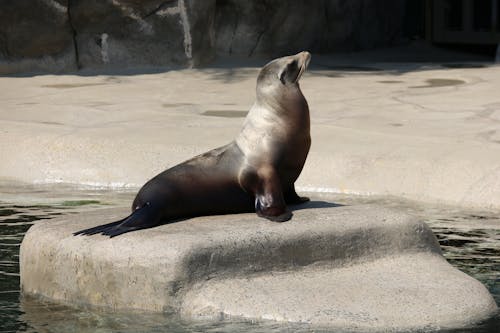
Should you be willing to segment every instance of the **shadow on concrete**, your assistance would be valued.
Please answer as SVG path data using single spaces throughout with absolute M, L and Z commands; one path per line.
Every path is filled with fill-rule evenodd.
M 302 204 L 294 205 L 289 206 L 292 211 L 294 211 L 306 209 L 327 208 L 341 207 L 346 205 L 341 204 L 324 201 L 318 200 L 313 200 Z
M 221 82 L 226 83 L 232 83 L 242 81 L 248 79 L 256 79 L 259 69 L 267 63 L 267 61 L 260 65 L 251 67 L 246 66 L 242 64 L 242 67 L 238 67 L 226 68 L 222 67 L 218 68 L 200 68 L 196 70 L 198 70 L 209 75 L 210 79 Z
M 24 73 L 4 74 L 0 75 L 0 77 L 28 77 L 50 75 L 72 75 L 84 77 L 103 76 L 125 76 L 148 75 L 166 73 L 175 70 L 181 70 L 186 68 L 178 66 L 166 66 L 164 67 L 144 67 L 122 68 L 91 69 L 84 69 L 72 71 L 64 72 L 30 72 Z
M 313 53 L 311 63 L 305 75 L 315 75 L 338 78 L 359 74 L 368 75 L 400 75 L 414 71 L 481 68 L 495 66 L 495 47 L 481 46 L 433 45 L 424 41 L 415 41 L 395 47 L 349 52 L 322 54 Z M 218 56 L 214 62 L 198 70 L 213 75 L 212 79 L 229 83 L 242 80 L 256 75 L 258 69 L 265 65 L 271 58 L 256 57 Z
M 494 61 L 496 48 L 484 46 L 438 46 L 422 41 L 416 41 L 395 47 L 349 52 L 322 54 L 313 53 L 312 60 L 307 74 L 320 75 L 330 77 L 342 77 L 356 74 L 379 75 L 400 75 L 408 72 L 441 69 L 455 69 L 482 68 L 496 65 Z M 229 55 L 217 55 L 214 61 L 204 66 L 195 68 L 194 70 L 209 74 L 213 80 L 229 83 L 255 77 L 259 69 L 272 59 L 271 57 L 252 57 Z M 84 77 L 101 75 L 106 76 L 129 76 L 168 73 L 166 72 L 187 69 L 181 66 L 148 67 L 93 69 L 83 69 L 78 71 L 58 73 L 21 73 L 0 75 L 4 77 L 28 77 L 40 75 L 75 75 Z

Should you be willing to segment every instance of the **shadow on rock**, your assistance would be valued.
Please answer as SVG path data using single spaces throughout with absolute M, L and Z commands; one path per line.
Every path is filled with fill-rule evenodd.
M 327 208 L 341 207 L 346 205 L 344 205 L 330 202 L 315 200 L 301 204 L 289 206 L 292 211 L 294 211 L 306 209 Z

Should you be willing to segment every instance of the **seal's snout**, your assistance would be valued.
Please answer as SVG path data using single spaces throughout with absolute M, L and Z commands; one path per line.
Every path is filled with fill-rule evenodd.
M 303 70 L 307 69 L 308 66 L 311 59 L 311 55 L 308 51 L 304 51 L 297 54 L 301 62 L 302 66 L 305 69 Z
M 307 51 L 303 51 L 293 56 L 294 61 L 298 64 L 299 71 L 294 82 L 295 83 L 297 83 L 307 68 L 309 64 L 311 58 L 311 54 Z

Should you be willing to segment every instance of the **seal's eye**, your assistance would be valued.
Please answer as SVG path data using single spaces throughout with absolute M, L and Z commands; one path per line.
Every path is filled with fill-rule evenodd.
M 292 82 L 293 84 L 297 80 L 299 69 L 297 60 L 292 60 L 294 61 L 289 62 L 281 72 L 279 76 L 281 82 L 284 84 Z

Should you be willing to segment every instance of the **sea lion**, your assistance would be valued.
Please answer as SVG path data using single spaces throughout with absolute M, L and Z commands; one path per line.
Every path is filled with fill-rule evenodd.
M 241 131 L 234 141 L 225 146 L 215 149 L 186 161 L 162 172 L 147 182 L 139 191 L 133 203 L 131 215 L 119 221 L 76 232 L 74 235 L 91 235 L 100 233 L 112 237 L 131 231 L 153 227 L 177 219 L 204 215 L 225 214 L 256 211 L 258 215 L 273 221 L 281 222 L 289 220 L 293 214 L 287 209 L 287 204 L 297 204 L 310 200 L 297 195 L 294 184 L 304 165 L 311 144 L 310 131 L 310 120 L 308 104 L 299 87 L 299 80 L 309 64 L 311 56 L 309 52 L 302 52 L 295 55 L 275 59 L 264 66 L 259 72 L 256 88 L 256 99 L 245 120 Z

